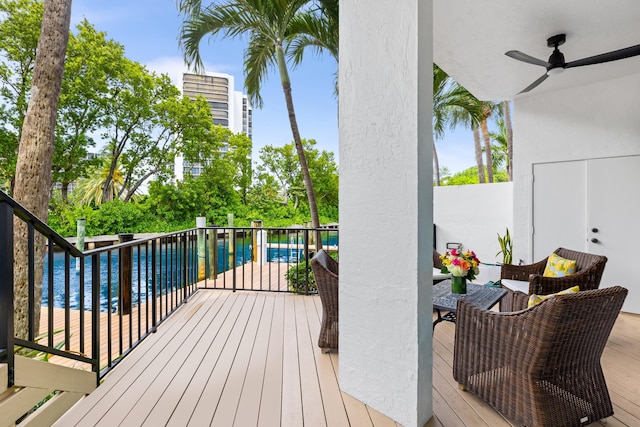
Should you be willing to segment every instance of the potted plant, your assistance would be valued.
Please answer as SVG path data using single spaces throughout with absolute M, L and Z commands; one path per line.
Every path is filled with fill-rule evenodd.
M 512 242 L 508 228 L 506 228 L 506 232 L 504 236 L 500 236 L 498 233 L 498 239 L 501 249 L 495 256 L 502 254 L 503 258 L 503 264 L 512 264 Z

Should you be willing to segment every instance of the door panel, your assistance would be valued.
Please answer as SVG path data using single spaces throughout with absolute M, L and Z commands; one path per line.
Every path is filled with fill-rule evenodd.
M 533 190 L 533 262 L 538 261 L 546 257 L 554 250 L 560 247 L 581 251 L 586 251 L 586 224 L 587 164 L 585 160 L 570 162 L 535 164 L 533 168 L 534 173 Z
M 588 252 L 606 255 L 608 258 L 601 284 L 602 287 L 620 285 L 630 290 L 623 307 L 623 311 L 640 313 L 640 281 L 637 276 L 638 262 L 635 258 L 640 244 L 640 222 L 638 221 L 640 209 L 640 155 L 614 158 L 589 160 L 587 210 L 589 214 L 587 227 L 588 237 L 587 246 Z M 596 243 L 590 241 L 597 238 Z M 599 231 L 593 233 L 594 228 Z

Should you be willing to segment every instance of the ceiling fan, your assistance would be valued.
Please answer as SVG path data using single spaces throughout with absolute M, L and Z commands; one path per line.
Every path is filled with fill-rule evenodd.
M 504 54 L 514 59 L 535 65 L 546 67 L 546 73 L 536 80 L 519 93 L 524 93 L 530 91 L 539 85 L 551 75 L 559 74 L 566 69 L 576 67 L 614 61 L 640 55 L 640 45 L 633 46 L 569 62 L 565 62 L 564 56 L 557 47 L 565 43 L 566 39 L 566 34 L 559 34 L 547 39 L 547 46 L 555 49 L 547 61 L 541 60 L 516 50 L 510 50 Z

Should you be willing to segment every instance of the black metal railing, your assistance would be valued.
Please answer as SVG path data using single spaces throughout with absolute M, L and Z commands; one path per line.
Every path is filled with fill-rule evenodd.
M 197 276 L 196 230 L 187 230 L 116 244 L 108 247 L 82 252 L 4 193 L 0 191 L 0 362 L 9 364 L 9 387 L 13 384 L 14 348 L 19 347 L 61 357 L 60 363 L 90 366 L 99 380 L 146 337 L 196 290 Z M 14 285 L 28 287 L 28 332 L 17 339 L 14 330 Z M 26 251 L 27 277 L 26 283 L 16 283 L 14 267 L 14 255 L 21 250 Z M 27 226 L 27 239 L 15 239 L 14 219 L 18 227 Z M 44 265 L 36 267 L 38 246 L 45 252 Z M 42 283 L 42 299 L 39 305 L 36 293 L 36 283 Z M 43 271 L 41 282 L 38 271 Z
M 283 292 L 294 292 L 308 294 L 317 292 L 309 263 L 318 246 L 316 242 L 322 238 L 322 247 L 330 253 L 338 252 L 339 232 L 337 228 L 276 228 L 206 227 L 206 244 L 201 244 L 201 248 L 205 248 L 204 267 L 200 265 L 200 287 L 207 289 L 220 289 Z
M 199 288 L 213 289 L 316 293 L 309 262 L 321 238 L 323 248 L 333 253 L 338 251 L 338 228 L 265 228 L 211 227 L 197 228 L 130 241 L 133 236 L 121 236 L 123 242 L 106 247 L 84 251 L 79 250 L 0 190 L 0 362 L 9 364 L 9 385 L 13 385 L 14 347 L 22 347 L 59 357 L 58 363 L 89 366 L 96 373 L 98 381 L 148 336 Z M 16 338 L 14 330 L 14 285 L 28 286 L 28 331 L 26 338 Z M 21 244 L 27 254 L 27 283 L 17 284 L 14 269 L 14 254 Z M 14 221 L 27 229 L 26 238 L 15 238 Z M 39 249 L 44 250 L 44 265 L 36 265 Z M 42 283 L 41 302 L 35 292 Z

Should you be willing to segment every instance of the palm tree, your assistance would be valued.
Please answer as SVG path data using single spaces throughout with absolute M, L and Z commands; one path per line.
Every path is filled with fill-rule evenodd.
M 480 122 L 480 126 L 484 143 L 485 156 L 486 160 L 488 182 L 490 183 L 494 182 L 493 176 L 492 153 L 491 140 L 490 133 L 488 129 L 488 119 L 496 112 L 500 110 L 500 105 L 501 104 L 489 101 L 481 101 L 482 111 L 482 118 Z
M 473 124 L 472 129 L 474 142 L 475 154 L 476 162 L 477 166 L 479 183 L 485 183 L 485 178 L 484 165 L 482 157 L 482 148 L 480 132 L 478 124 Z
M 502 113 L 504 117 L 505 129 L 506 136 L 507 142 L 507 172 L 509 181 L 513 181 L 513 134 L 511 121 L 510 102 L 507 100 L 502 102 Z
M 339 0 L 317 0 L 318 6 L 306 13 L 298 15 L 291 25 L 292 32 L 300 35 L 292 41 L 289 54 L 296 66 L 300 64 L 303 58 L 304 51 L 309 48 L 319 54 L 323 51 L 329 53 L 335 60 L 337 64 L 339 60 Z M 338 81 L 336 72 L 334 76 L 335 84 L 334 93 L 338 95 Z
M 120 195 L 124 196 L 122 191 L 124 187 L 124 177 L 118 162 L 112 173 L 111 168 L 111 163 L 109 157 L 103 157 L 101 166 L 96 166 L 88 172 L 87 177 L 79 180 L 76 189 L 75 194 L 81 194 L 80 203 L 86 205 L 99 205 L 105 202 L 118 199 Z
M 498 128 L 498 132 L 490 132 L 490 137 L 496 144 L 492 146 L 492 163 L 495 170 L 497 171 L 500 166 L 504 163 L 508 172 L 510 168 L 510 160 L 508 157 L 508 148 L 506 127 L 504 119 L 500 118 L 497 122 Z
M 293 42 L 302 35 L 294 24 L 304 17 L 310 0 L 226 0 L 214 1 L 206 8 L 201 8 L 201 0 L 180 0 L 178 4 L 179 10 L 187 15 L 181 31 L 181 42 L 185 59 L 188 65 L 199 71 L 203 69 L 200 53 L 200 42 L 206 35 L 235 38 L 243 35 L 250 39 L 244 55 L 245 86 L 250 100 L 254 106 L 261 108 L 263 104 L 260 94 L 261 84 L 267 75 L 269 68 L 277 67 L 283 88 L 290 124 L 308 198 L 313 228 L 318 228 L 320 224 L 314 190 L 299 132 L 294 107 L 286 57 Z
M 447 126 L 452 127 L 467 118 L 471 123 L 477 123 L 481 113 L 480 105 L 475 97 L 464 88 L 451 78 L 439 67 L 433 63 L 433 130 L 435 139 L 441 139 Z M 436 174 L 436 185 L 440 186 L 440 177 L 439 164 L 436 147 L 434 143 L 433 158 L 434 156 L 434 170 Z
M 55 127 L 63 74 L 66 50 L 68 42 L 71 11 L 71 0 L 45 0 L 40 38 L 38 44 L 31 86 L 31 96 L 22 128 L 16 170 L 16 178 L 13 196 L 17 201 L 43 221 L 47 222 Z M 15 312 L 14 336 L 28 340 L 29 320 L 29 313 L 28 246 L 28 232 L 26 224 L 18 220 L 14 240 L 16 244 L 14 264 Z M 39 330 L 40 313 L 42 293 L 41 288 L 44 260 L 44 240 L 41 236 L 36 239 L 34 259 L 35 263 L 35 300 L 33 306 L 33 325 L 35 332 Z

